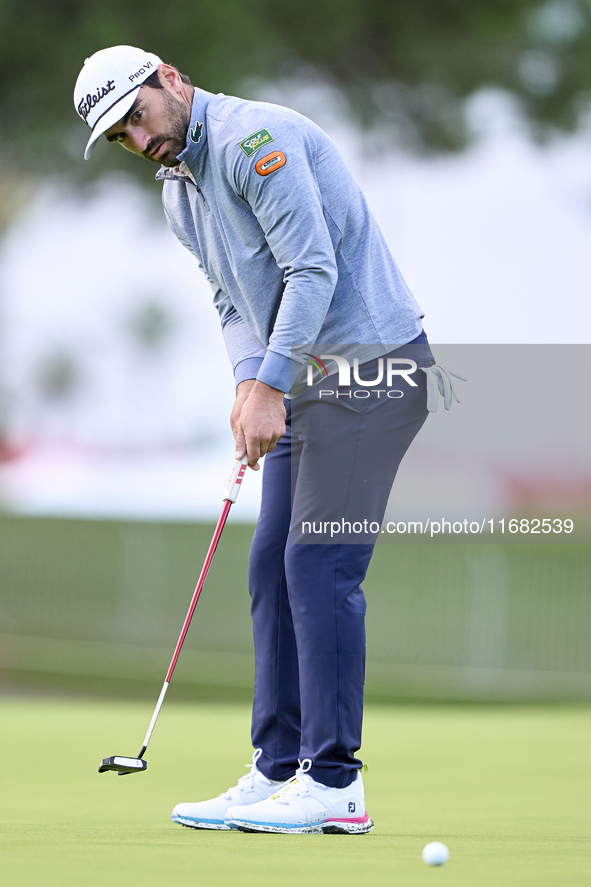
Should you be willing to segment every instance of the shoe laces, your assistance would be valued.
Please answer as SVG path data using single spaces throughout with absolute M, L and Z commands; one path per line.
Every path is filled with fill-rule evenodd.
M 263 752 L 263 748 L 258 748 L 253 752 L 252 763 L 244 766 L 250 768 L 250 772 L 239 778 L 237 785 L 230 788 L 220 796 L 232 801 L 235 795 L 242 790 L 253 790 L 256 776 L 268 782 L 270 782 L 257 768 L 257 763 Z
M 307 774 L 313 764 L 309 758 L 302 761 L 298 760 L 299 767 L 293 777 L 286 781 L 275 794 L 271 795 L 272 799 L 286 805 L 290 803 L 290 794 L 299 796 L 309 793 L 313 778 Z

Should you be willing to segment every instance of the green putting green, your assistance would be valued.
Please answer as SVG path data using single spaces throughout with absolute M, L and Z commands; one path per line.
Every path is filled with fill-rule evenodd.
M 377 826 L 369 836 L 286 836 L 197 831 L 173 825 L 168 818 L 174 803 L 217 795 L 235 781 L 249 757 L 249 708 L 244 705 L 185 705 L 167 701 L 148 753 L 148 772 L 121 778 L 112 773 L 97 774 L 101 758 L 110 754 L 136 755 L 152 710 L 152 703 L 4 697 L 0 702 L 2 766 L 0 870 L 3 883 L 17 887 L 108 885 L 112 887 L 164 887 L 187 884 L 208 887 L 300 887 L 306 885 L 329 887 L 452 885 L 456 887 L 547 887 L 588 885 L 591 878 L 591 795 L 589 753 L 591 710 L 585 707 L 557 707 L 412 705 L 367 708 L 362 756 L 369 766 L 365 779 L 367 807 Z M 422 846 L 436 839 L 449 845 L 451 860 L 442 868 L 428 868 L 421 860 Z

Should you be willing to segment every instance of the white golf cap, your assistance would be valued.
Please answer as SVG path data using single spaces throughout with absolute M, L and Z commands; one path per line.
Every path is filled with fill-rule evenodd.
M 121 45 L 98 51 L 86 60 L 76 82 L 74 93 L 74 103 L 77 113 L 93 130 L 85 150 L 84 159 L 89 159 L 95 142 L 101 135 L 123 117 L 131 107 L 144 80 L 154 73 L 162 61 L 159 57 L 136 47 Z

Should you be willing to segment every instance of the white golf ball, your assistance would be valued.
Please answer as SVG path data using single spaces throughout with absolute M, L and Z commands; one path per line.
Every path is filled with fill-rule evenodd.
M 446 845 L 440 842 L 431 842 L 425 846 L 422 852 L 422 857 L 425 863 L 432 866 L 439 866 L 444 864 L 449 858 L 449 851 Z

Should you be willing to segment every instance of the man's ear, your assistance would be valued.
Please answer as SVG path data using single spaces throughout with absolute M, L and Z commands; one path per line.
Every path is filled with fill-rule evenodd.
M 182 88 L 183 82 L 180 77 L 179 72 L 173 67 L 162 62 L 157 69 L 158 75 L 162 84 L 176 93 L 180 93 Z

